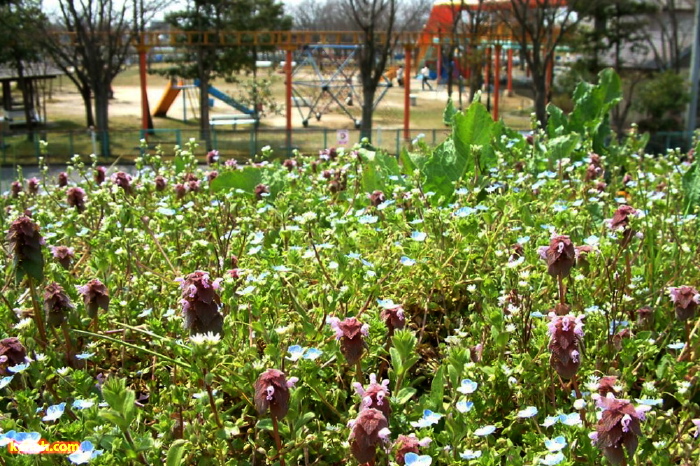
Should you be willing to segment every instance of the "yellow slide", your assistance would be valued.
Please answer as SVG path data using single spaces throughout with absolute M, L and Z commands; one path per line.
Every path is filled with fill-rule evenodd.
M 170 80 L 161 99 L 155 109 L 154 108 L 153 116 L 158 117 L 165 117 L 168 110 L 175 100 L 179 94 L 180 90 L 181 90 L 179 86 L 173 86 L 173 80 Z

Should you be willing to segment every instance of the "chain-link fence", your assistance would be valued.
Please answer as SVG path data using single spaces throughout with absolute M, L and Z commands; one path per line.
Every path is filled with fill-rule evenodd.
M 144 130 L 100 132 L 96 131 L 57 131 L 37 130 L 32 134 L 0 133 L 0 161 L 1 165 L 34 164 L 41 155 L 42 147 L 41 141 L 47 141 L 45 161 L 49 163 L 64 163 L 76 154 L 83 156 L 95 154 L 104 162 L 118 160 L 128 162 L 139 156 L 142 150 L 140 141 L 144 138 L 150 151 L 160 146 L 166 156 L 173 156 L 175 146 L 181 146 L 192 140 L 197 141 L 203 155 L 207 145 L 198 129 L 156 129 L 149 131 Z M 287 143 L 287 134 L 285 130 L 256 128 L 234 129 L 221 129 L 217 127 L 210 132 L 211 147 L 217 149 L 223 157 L 246 159 L 260 153 L 262 148 L 268 146 L 279 156 L 288 155 L 294 148 L 305 154 L 315 153 L 324 148 L 344 146 L 349 147 L 360 140 L 360 130 L 345 130 L 306 128 L 292 130 L 290 148 Z M 450 132 L 450 128 L 436 129 L 412 129 L 408 140 L 404 140 L 403 129 L 374 128 L 372 136 L 372 144 L 396 155 L 406 144 L 420 138 L 430 145 L 440 144 Z

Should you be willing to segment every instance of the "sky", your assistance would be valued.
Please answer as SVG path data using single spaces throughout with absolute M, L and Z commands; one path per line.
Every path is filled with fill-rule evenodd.
M 170 5 L 159 12 L 154 19 L 163 19 L 164 15 L 165 14 L 172 11 L 176 11 L 183 8 L 186 4 L 186 0 L 174 0 Z M 44 11 L 50 14 L 52 12 L 58 11 L 58 7 L 60 3 L 60 0 L 43 0 Z M 282 3 L 289 6 L 297 4 L 303 0 L 282 0 Z M 123 1 L 132 2 L 132 0 L 114 0 L 118 2 Z

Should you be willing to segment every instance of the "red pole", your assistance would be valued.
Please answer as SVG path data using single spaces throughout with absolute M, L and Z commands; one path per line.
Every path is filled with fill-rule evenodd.
M 285 97 L 286 115 L 286 139 L 287 151 L 291 153 L 292 143 L 292 58 L 292 48 L 288 47 L 286 50 L 285 69 L 285 85 L 286 93 Z
M 499 118 L 499 105 L 500 83 L 500 64 L 501 46 L 496 44 L 495 49 L 495 60 L 494 65 L 495 69 L 494 76 L 494 98 L 493 115 L 493 119 L 497 121 Z
M 411 45 L 405 45 L 405 50 L 404 84 L 404 140 L 410 140 L 410 86 L 412 74 L 411 69 L 411 59 L 412 49 Z
M 513 84 L 512 80 L 513 62 L 513 49 L 509 47 L 507 54 L 507 92 L 509 96 L 513 96 Z
M 142 130 L 149 130 L 150 115 L 147 91 L 147 81 L 146 51 L 146 47 L 142 45 L 138 48 L 139 58 L 139 71 L 141 94 L 142 120 Z

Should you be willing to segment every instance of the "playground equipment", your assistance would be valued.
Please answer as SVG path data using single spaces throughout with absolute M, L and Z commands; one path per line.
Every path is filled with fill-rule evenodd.
M 357 45 L 341 45 L 316 44 L 304 46 L 292 74 L 292 103 L 299 112 L 304 127 L 308 127 L 310 118 L 315 117 L 319 122 L 324 114 L 328 113 L 335 107 L 347 115 L 353 122 L 356 128 L 360 127 L 361 108 L 363 97 L 359 80 L 359 74 L 355 62 L 361 47 Z M 375 95 L 373 108 L 374 110 L 392 85 L 391 80 L 384 74 L 379 86 L 382 90 Z
M 181 81 L 175 85 L 172 80 L 168 84 L 161 99 L 153 112 L 153 116 L 160 117 L 165 117 L 168 111 L 177 98 L 181 91 L 183 91 L 183 120 L 187 119 L 186 115 L 187 101 L 189 99 L 191 108 L 194 110 L 199 99 L 197 95 L 193 95 L 188 91 L 200 88 L 200 80 L 194 80 L 193 84 L 186 85 Z M 255 110 L 247 107 L 235 99 L 223 92 L 213 86 L 209 85 L 208 94 L 217 99 L 234 108 L 243 114 L 244 118 L 234 115 L 227 115 L 223 118 L 212 119 L 213 124 L 233 124 L 228 121 L 224 123 L 225 119 L 232 121 L 236 120 L 236 124 L 244 124 L 251 120 L 257 123 L 257 116 Z

